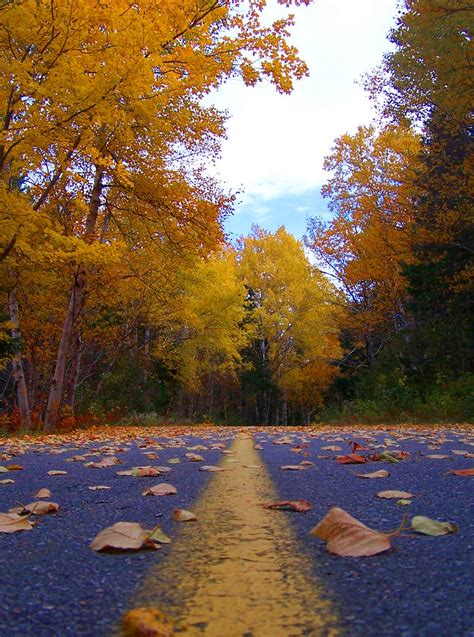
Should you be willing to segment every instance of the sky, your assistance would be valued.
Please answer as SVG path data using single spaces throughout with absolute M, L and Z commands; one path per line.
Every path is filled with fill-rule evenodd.
M 291 40 L 310 68 L 310 76 L 295 83 L 294 91 L 289 95 L 280 95 L 270 84 L 249 88 L 235 80 L 228 82 L 212 98 L 212 103 L 229 112 L 228 137 L 223 144 L 221 158 L 216 161 L 216 170 L 222 182 L 239 194 L 233 215 L 224 226 L 232 239 L 247 233 L 255 223 L 272 232 L 282 225 L 299 239 L 305 234 L 307 218 L 317 215 L 328 217 L 326 203 L 319 192 L 328 177 L 323 170 L 323 161 L 338 135 L 355 132 L 358 125 L 368 124 L 374 116 L 369 99 L 358 82 L 363 74 L 379 64 L 385 51 L 389 50 L 388 32 L 395 22 L 398 0 L 315 0 L 313 5 L 291 9 L 297 17 Z

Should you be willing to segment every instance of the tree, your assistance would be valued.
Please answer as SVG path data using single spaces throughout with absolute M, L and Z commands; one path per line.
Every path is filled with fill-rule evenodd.
M 0 96 L 4 118 L 0 151 L 1 261 L 14 271 L 27 265 L 33 271 L 39 263 L 35 246 L 40 238 L 50 264 L 58 262 L 70 272 L 70 297 L 61 315 L 62 327 L 45 416 L 47 429 L 57 424 L 64 396 L 65 379 L 91 278 L 109 261 L 120 262 L 127 251 L 142 250 L 144 242 L 155 241 L 176 259 L 188 252 L 206 254 L 222 239 L 220 221 L 230 202 L 201 170 L 199 161 L 216 153 L 225 118 L 213 108 L 202 107 L 201 98 L 230 76 L 240 76 L 249 86 L 268 77 L 282 93 L 291 91 L 293 78 L 301 77 L 308 71 L 287 39 L 291 16 L 266 27 L 261 18 L 265 3 L 210 0 L 166 4 L 145 0 L 131 4 L 123 0 L 110 3 L 43 0 L 23 0 L 2 5 Z
M 407 327 L 408 320 L 406 302 L 406 281 L 403 275 L 403 264 L 413 261 L 411 228 L 413 217 L 412 196 L 419 144 L 418 137 L 405 127 L 388 127 L 378 133 L 374 127 L 359 127 L 355 136 L 345 135 L 337 139 L 332 153 L 325 159 L 325 168 L 333 174 L 321 191 L 329 200 L 329 208 L 335 217 L 327 224 L 316 218 L 309 221 L 306 245 L 314 254 L 320 267 L 335 279 L 345 294 L 347 311 L 342 325 L 348 334 L 351 352 L 344 362 L 371 367 L 378 354 L 396 332 Z
M 385 54 L 382 66 L 367 78 L 367 87 L 375 99 L 381 99 L 385 115 L 391 119 L 402 120 L 406 117 L 422 125 L 430 119 L 435 109 L 442 116 L 461 126 L 466 125 L 470 118 L 474 85 L 472 69 L 472 23 L 473 5 L 467 0 L 404 0 L 396 26 L 391 32 L 389 38 L 396 48 Z
M 334 288 L 307 260 L 302 245 L 282 227 L 272 234 L 254 226 L 253 234 L 241 240 L 238 258 L 242 280 L 248 290 L 248 302 L 249 319 L 254 325 L 253 343 L 247 355 L 253 366 L 253 375 L 248 379 L 254 387 L 253 406 L 257 422 L 267 423 L 272 419 L 277 423 L 287 424 L 288 400 L 292 400 L 293 413 L 301 409 L 306 420 L 321 400 L 322 395 L 336 371 L 331 362 L 339 355 L 336 295 Z M 303 399 L 300 387 L 303 375 L 306 380 L 318 378 L 318 382 L 312 383 L 312 389 L 318 391 Z

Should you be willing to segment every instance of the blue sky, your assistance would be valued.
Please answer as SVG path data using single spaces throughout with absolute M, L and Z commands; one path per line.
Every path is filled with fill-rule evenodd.
M 228 137 L 223 144 L 221 158 L 217 160 L 215 170 L 222 181 L 232 190 L 241 192 L 234 216 L 226 222 L 226 229 L 233 237 L 248 233 L 253 222 L 271 231 L 283 225 L 299 239 L 305 233 L 307 216 L 324 213 L 328 207 L 318 192 L 327 178 L 322 167 L 324 158 L 330 151 L 335 139 L 342 134 L 354 132 L 359 124 L 368 124 L 373 118 L 371 103 L 358 82 L 363 74 L 379 64 L 383 54 L 389 47 L 386 35 L 395 22 L 398 0 L 315 0 L 314 6 L 291 8 L 297 17 L 292 40 L 309 66 L 311 75 L 297 83 L 292 95 L 280 95 L 268 84 L 249 89 L 234 79 L 221 88 L 210 100 L 229 114 Z M 273 0 L 268 0 L 270 17 L 278 17 L 284 10 Z
M 243 234 L 248 234 L 253 223 L 273 232 L 282 225 L 296 237 L 300 238 L 306 233 L 306 222 L 309 217 L 318 216 L 328 220 L 330 216 L 327 210 L 327 201 L 322 198 L 318 187 L 299 194 L 287 194 L 266 200 L 262 199 L 249 202 L 237 204 L 235 214 L 226 221 L 225 225 L 226 231 L 231 239 L 235 239 Z

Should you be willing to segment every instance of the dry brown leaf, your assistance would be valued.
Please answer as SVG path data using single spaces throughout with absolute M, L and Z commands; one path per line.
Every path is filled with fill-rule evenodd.
M 200 462 L 204 461 L 204 460 L 203 456 L 193 453 L 187 453 L 185 454 L 189 461 L 194 462 Z
M 225 471 L 225 469 L 221 467 L 212 465 L 204 465 L 200 467 L 199 468 L 200 471 L 215 472 Z
M 113 456 L 109 456 L 104 458 L 97 462 L 86 462 L 83 466 L 90 468 L 106 468 L 114 466 L 121 463 L 120 459 Z
M 298 512 L 308 512 L 312 507 L 311 503 L 304 499 L 300 499 L 293 501 L 285 500 L 272 502 L 268 503 L 263 503 L 260 505 L 267 509 L 292 510 Z
M 339 446 L 335 445 L 327 445 L 321 447 L 321 450 L 335 452 L 340 451 L 343 449 Z
M 16 513 L 0 513 L 0 533 L 12 533 L 17 531 L 28 530 L 32 530 L 33 526 L 29 520 L 28 517 L 19 515 Z
M 390 473 L 386 470 L 380 470 L 374 472 L 363 474 L 357 474 L 358 477 L 361 478 L 373 479 L 389 477 Z
M 49 489 L 45 488 L 40 488 L 33 497 L 38 498 L 48 498 L 52 496 L 51 492 Z
M 123 616 L 122 623 L 122 629 L 124 637 L 172 637 L 173 633 L 173 622 L 163 613 L 159 610 L 154 608 L 138 607 L 128 612 Z
M 385 551 L 391 548 L 390 536 L 371 529 L 339 507 L 333 507 L 310 533 L 327 542 L 326 547 L 327 551 L 333 554 L 344 557 L 361 557 L 374 555 Z
M 305 467 L 301 465 L 282 465 L 284 466 L 280 466 L 280 470 L 290 471 L 303 470 L 305 469 Z
M 384 491 L 381 491 L 376 494 L 377 497 L 387 499 L 397 498 L 404 499 L 409 499 L 414 497 L 414 495 L 408 492 L 397 490 L 388 490 Z
M 67 473 L 66 471 L 58 470 L 49 470 L 51 471 L 47 471 L 47 475 L 53 476 L 60 475 L 66 475 Z
M 349 454 L 336 457 L 336 461 L 340 464 L 361 464 L 366 462 L 366 458 L 357 454 L 353 453 L 354 454 Z
M 448 473 L 450 473 L 457 476 L 474 476 L 474 468 L 466 468 L 468 469 L 452 470 Z
M 39 501 L 35 501 L 19 507 L 16 507 L 9 510 L 10 513 L 16 513 L 20 514 L 25 513 L 31 513 L 37 515 L 43 515 L 49 513 L 56 513 L 60 508 L 59 504 L 52 502 Z
M 153 547 L 154 543 L 148 543 L 149 532 L 143 529 L 139 523 L 125 522 L 118 522 L 111 526 L 106 528 L 99 532 L 90 545 L 90 548 L 95 551 L 99 551 L 108 549 L 131 550 L 138 550 L 145 546 L 149 547 Z
M 442 454 L 429 454 L 431 455 L 426 455 L 425 458 L 430 459 L 447 459 L 451 456 L 443 454 Z
M 172 519 L 179 522 L 197 521 L 197 518 L 195 514 L 187 510 L 181 509 L 174 509 L 172 512 Z
M 13 484 L 15 481 L 12 479 L 2 479 L 4 480 L 0 480 L 0 484 Z
M 19 471 L 24 469 L 24 467 L 20 465 L 16 464 L 13 464 L 6 467 L 8 471 Z
M 173 485 L 165 483 L 161 483 L 159 484 L 148 488 L 141 494 L 145 496 L 151 495 L 156 496 L 163 496 L 172 495 L 177 493 L 177 489 Z

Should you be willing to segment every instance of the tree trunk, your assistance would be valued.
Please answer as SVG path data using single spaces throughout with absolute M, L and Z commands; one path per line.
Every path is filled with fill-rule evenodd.
M 27 430 L 31 430 L 31 421 L 28 398 L 28 394 L 22 361 L 21 350 L 15 354 L 12 361 L 14 382 L 17 402 L 20 413 L 22 427 Z M 10 320 L 12 324 L 12 337 L 16 339 L 21 339 L 21 334 L 19 324 L 19 312 L 18 303 L 14 288 L 9 293 L 9 304 Z
M 76 273 L 66 316 L 61 335 L 53 378 L 50 389 L 44 423 L 47 430 L 53 429 L 56 425 L 60 416 L 69 346 L 71 341 L 74 324 L 78 318 L 82 308 L 85 290 L 85 270 L 81 263 Z M 94 238 L 100 204 L 100 197 L 103 185 L 102 181 L 104 172 L 100 166 L 96 165 L 94 179 L 85 226 L 84 241 L 91 243 Z
M 288 415 L 287 396 L 285 391 L 284 394 L 282 404 L 282 413 L 281 424 L 286 427 L 288 424 Z
M 72 413 L 74 411 L 74 407 L 76 394 L 76 390 L 79 376 L 82 353 L 82 340 L 80 331 L 77 331 L 73 338 L 71 357 L 72 361 L 71 368 L 65 392 L 65 405 L 69 407 Z
M 85 287 L 85 274 L 83 266 L 79 266 L 78 270 L 75 277 L 73 288 L 71 293 L 67 312 L 63 327 L 59 345 L 55 369 L 50 389 L 44 423 L 47 430 L 50 430 L 56 426 L 60 415 L 67 361 L 67 357 L 74 324 L 80 312 L 82 305 Z

